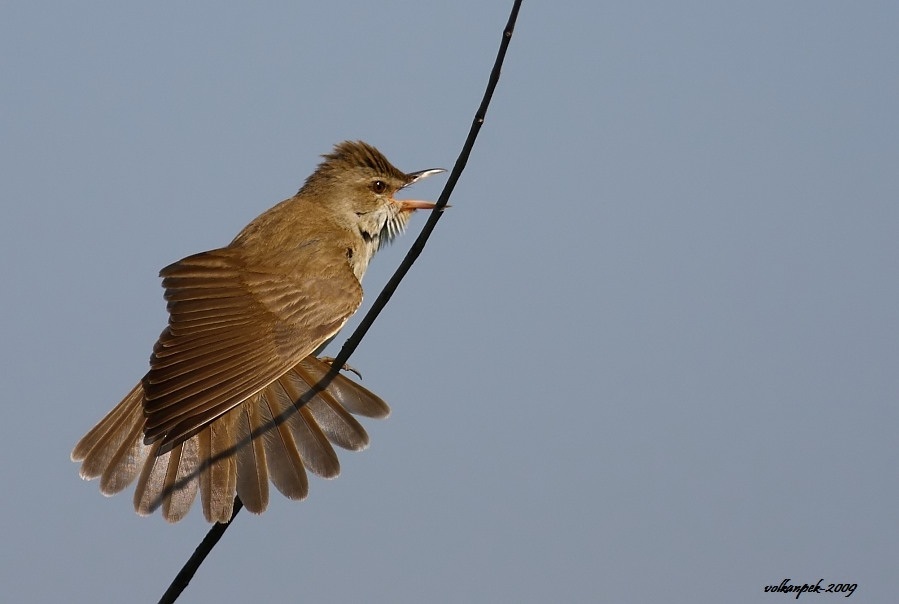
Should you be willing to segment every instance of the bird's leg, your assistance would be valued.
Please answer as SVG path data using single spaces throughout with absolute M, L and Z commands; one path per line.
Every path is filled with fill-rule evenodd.
M 357 375 L 361 381 L 362 377 L 360 372 L 356 369 L 347 363 L 345 363 L 340 369 L 344 371 L 348 371 L 353 373 Z M 318 357 L 320 361 L 327 363 L 329 365 L 333 365 L 333 363 L 336 359 L 333 357 Z

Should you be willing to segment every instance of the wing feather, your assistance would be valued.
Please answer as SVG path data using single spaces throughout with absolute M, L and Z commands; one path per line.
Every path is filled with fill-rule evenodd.
M 248 267 L 239 247 L 228 247 L 188 257 L 160 271 L 170 314 L 169 325 L 159 338 L 151 359 L 151 368 L 144 380 L 146 425 L 145 443 L 162 442 L 161 451 L 165 452 L 271 384 L 335 334 L 361 303 L 361 287 L 347 262 L 321 262 L 321 271 L 299 270 L 295 267 Z

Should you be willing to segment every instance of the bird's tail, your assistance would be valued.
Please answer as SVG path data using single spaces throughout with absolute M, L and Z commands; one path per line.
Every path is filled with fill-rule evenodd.
M 235 494 L 249 511 L 259 514 L 266 509 L 269 497 L 269 480 L 287 498 L 300 500 L 308 494 L 307 470 L 322 477 L 333 478 L 339 474 L 339 462 L 332 445 L 351 450 L 361 450 L 368 445 L 368 435 L 352 414 L 381 419 L 389 414 L 389 407 L 382 399 L 341 374 L 337 374 L 324 390 L 310 396 L 311 387 L 332 369 L 327 362 L 309 356 L 264 389 L 164 453 L 159 453 L 160 442 L 144 445 L 143 391 L 140 383 L 102 420 L 79 441 L 72 453 L 72 460 L 82 462 L 80 474 L 86 480 L 100 478 L 100 491 L 107 496 L 120 492 L 137 478 L 134 503 L 137 514 L 148 515 L 161 508 L 163 517 L 170 522 L 176 522 L 185 516 L 199 492 L 205 517 L 211 522 L 226 522 L 231 518 Z M 309 398 L 308 402 L 298 408 L 295 402 Z

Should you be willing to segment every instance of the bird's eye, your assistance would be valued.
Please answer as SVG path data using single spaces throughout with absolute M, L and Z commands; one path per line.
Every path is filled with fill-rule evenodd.
M 387 184 L 382 180 L 376 180 L 372 182 L 371 187 L 374 192 L 378 194 L 384 193 L 387 189 Z

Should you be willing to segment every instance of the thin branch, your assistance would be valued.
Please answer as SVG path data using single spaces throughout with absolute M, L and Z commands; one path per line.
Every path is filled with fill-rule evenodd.
M 236 497 L 231 518 L 227 524 L 217 523 L 210 529 L 195 551 L 177 575 L 159 601 L 159 604 L 172 604 L 187 586 L 196 571 L 219 540 L 242 507 L 242 502 Z
M 340 368 L 346 363 L 394 292 L 420 254 L 442 214 L 468 160 L 478 134 L 484 122 L 489 105 L 500 76 L 502 64 L 504 60 L 521 4 L 521 0 L 515 0 L 509 19 L 504 29 L 500 47 L 482 100 L 477 110 L 467 138 L 450 174 L 435 207 L 414 243 L 397 269 L 356 329 L 343 345 L 340 352 L 332 363 L 333 367 Z
M 476 113 L 466 140 L 433 211 L 401 263 L 351 336 L 346 340 L 337 356 L 331 364 L 331 369 L 298 403 L 298 407 L 323 390 L 346 363 L 398 287 L 400 283 L 421 253 L 442 214 L 468 160 L 479 132 L 485 120 L 487 111 L 499 78 L 502 66 L 512 35 L 522 0 L 515 0 L 507 23 L 504 29 L 501 42 L 484 95 Z M 158 604 L 170 604 L 175 601 L 188 584 L 200 566 L 224 533 L 242 507 L 241 501 L 236 497 L 231 518 L 228 523 L 214 525 L 178 574 L 160 600 Z

